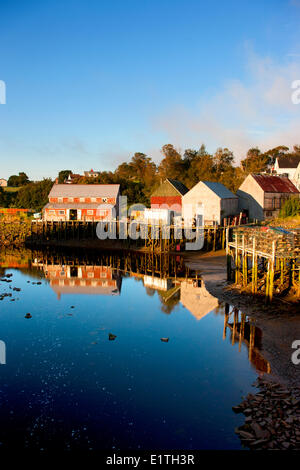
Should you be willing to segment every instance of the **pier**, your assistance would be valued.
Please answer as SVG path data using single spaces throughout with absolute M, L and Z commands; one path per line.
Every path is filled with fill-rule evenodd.
M 102 242 L 102 247 L 109 243 L 109 248 L 126 249 L 163 253 L 181 251 L 185 250 L 186 243 L 192 243 L 203 238 L 203 246 L 200 248 L 206 251 L 214 251 L 220 249 L 225 249 L 229 227 L 212 226 L 198 227 L 197 228 L 172 225 L 157 225 L 125 221 L 90 222 L 78 221 L 61 221 L 57 222 L 41 221 L 32 221 L 29 235 L 25 241 L 31 245 L 56 245 L 63 244 L 67 241 L 80 241 Z M 98 233 L 103 234 L 103 238 L 98 238 Z
M 300 297 L 300 229 L 294 229 L 289 231 L 274 227 L 255 227 L 243 226 L 232 229 L 232 241 L 228 236 L 226 245 L 227 263 L 227 275 L 228 281 L 233 281 L 235 285 L 243 290 L 252 292 L 254 294 L 263 294 L 267 302 L 272 300 L 274 295 L 283 296 L 293 288 L 297 297 Z

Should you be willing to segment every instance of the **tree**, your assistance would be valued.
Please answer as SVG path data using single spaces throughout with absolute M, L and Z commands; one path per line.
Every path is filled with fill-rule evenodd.
M 282 156 L 287 155 L 288 150 L 289 152 L 289 147 L 283 146 L 279 146 L 264 152 L 266 153 L 262 154 L 268 158 L 268 163 L 269 165 L 273 165 L 275 162 L 276 158 L 278 158 Z
M 294 145 L 293 148 L 293 152 L 292 150 L 291 155 L 296 156 L 300 156 L 300 145 Z
M 61 170 L 58 174 L 58 182 L 59 184 L 63 184 L 65 180 L 69 177 L 70 174 L 72 174 L 72 171 L 70 170 Z
M 6 200 L 5 193 L 2 187 L 0 185 L 0 207 L 6 207 Z
M 162 153 L 164 157 L 159 166 L 158 169 L 159 176 L 164 179 L 169 178 L 182 180 L 182 171 L 184 167 L 182 158 L 180 154 L 171 144 L 167 144 L 162 147 Z
M 186 185 L 191 188 L 201 180 L 205 180 L 216 181 L 216 176 L 214 166 L 214 161 L 212 155 L 202 152 L 198 152 L 196 157 L 192 161 L 185 180 Z
M 17 175 L 11 175 L 8 180 L 8 186 L 14 187 L 18 187 L 23 186 L 30 183 L 28 176 L 23 172 L 21 172 Z
M 248 150 L 247 155 L 245 159 L 241 161 L 241 165 L 243 170 L 246 174 L 247 175 L 251 173 L 260 173 L 266 171 L 268 166 L 269 160 L 269 159 L 268 155 L 262 154 L 262 152 L 256 147 L 257 148 L 252 148 Z
M 234 160 L 233 152 L 231 151 L 227 148 L 221 149 L 223 148 L 218 148 L 214 155 L 213 159 L 216 171 L 219 174 L 233 167 L 232 165 Z
M 47 204 L 48 200 L 48 195 L 53 185 L 53 181 L 49 178 L 41 181 L 35 182 L 30 183 L 23 187 L 19 190 L 16 199 L 16 207 L 23 208 L 31 209 L 38 212 Z
M 132 158 L 130 164 L 129 164 L 132 170 L 136 180 L 143 183 L 147 186 L 151 186 L 155 178 L 157 169 L 155 163 L 148 157 L 144 153 L 136 152 Z

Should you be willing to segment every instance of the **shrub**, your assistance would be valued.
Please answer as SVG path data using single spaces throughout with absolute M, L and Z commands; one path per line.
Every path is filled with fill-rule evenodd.
M 288 199 L 283 205 L 280 211 L 280 217 L 284 218 L 294 216 L 300 215 L 300 200 L 297 196 L 292 198 Z

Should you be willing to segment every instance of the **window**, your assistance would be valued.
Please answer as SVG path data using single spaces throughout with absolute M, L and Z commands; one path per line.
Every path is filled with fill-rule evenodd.
M 55 214 L 55 210 L 50 210 L 48 211 L 50 215 L 54 215 Z
M 92 210 L 87 210 L 87 215 L 94 215 L 94 211 Z
M 63 210 L 59 210 L 59 215 L 65 215 L 65 211 Z
M 107 197 L 103 197 L 102 200 L 103 203 L 107 203 L 108 198 Z
M 58 197 L 58 202 L 61 203 L 63 202 L 63 198 L 62 197 Z
M 93 197 L 91 198 L 91 202 L 97 202 L 97 198 Z
M 80 197 L 79 200 L 81 202 L 85 202 L 85 198 L 84 197 Z
M 74 198 L 73 197 L 69 197 L 68 200 L 68 202 L 74 202 Z

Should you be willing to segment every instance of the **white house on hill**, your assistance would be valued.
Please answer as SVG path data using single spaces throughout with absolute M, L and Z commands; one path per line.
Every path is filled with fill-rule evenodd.
M 274 172 L 278 175 L 286 175 L 294 184 L 295 182 L 295 175 L 300 163 L 300 156 L 288 155 L 285 156 L 277 157 L 275 163 L 274 168 Z
M 186 220 L 197 219 L 198 214 L 203 214 L 205 224 L 212 223 L 217 224 L 221 224 L 223 219 L 229 216 L 237 215 L 238 211 L 238 197 L 222 184 L 220 183 L 204 181 L 201 181 L 196 185 L 182 197 L 183 211 L 183 216 Z

